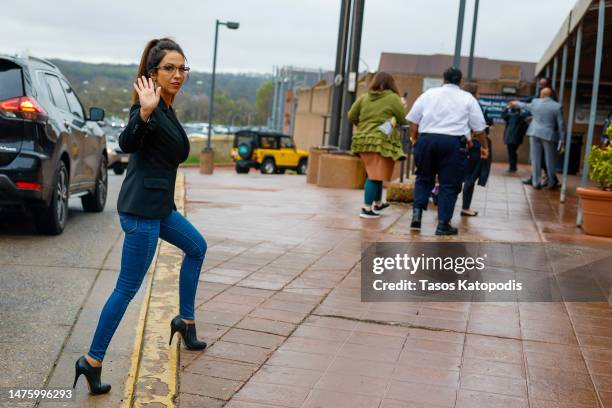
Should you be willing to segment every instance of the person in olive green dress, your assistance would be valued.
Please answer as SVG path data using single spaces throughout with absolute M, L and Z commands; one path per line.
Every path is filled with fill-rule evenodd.
M 386 72 L 378 72 L 374 77 L 367 92 L 359 97 L 348 112 L 349 120 L 358 128 L 353 136 L 351 148 L 352 152 L 360 157 L 364 164 L 367 175 L 364 192 L 365 207 L 361 211 L 360 218 L 378 218 L 382 210 L 390 206 L 382 201 L 383 181 L 390 181 L 393 173 L 395 161 L 405 157 L 398 127 L 406 123 L 406 114 L 394 78 Z

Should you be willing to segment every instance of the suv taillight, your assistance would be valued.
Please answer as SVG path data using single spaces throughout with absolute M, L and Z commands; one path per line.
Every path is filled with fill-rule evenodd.
M 6 100 L 0 102 L 0 113 L 7 117 L 14 118 L 20 118 L 28 120 L 43 120 L 47 118 L 47 114 L 44 109 L 40 106 L 36 100 L 30 97 L 19 97 Z

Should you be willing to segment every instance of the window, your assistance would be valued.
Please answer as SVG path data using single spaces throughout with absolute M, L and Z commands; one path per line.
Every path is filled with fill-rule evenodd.
M 262 136 L 264 135 L 260 136 L 260 147 L 263 149 L 278 149 L 278 138 L 274 136 Z
M 45 79 L 49 87 L 52 97 L 53 102 L 55 106 L 67 112 L 70 112 L 69 106 L 61 84 L 58 77 L 49 74 L 45 74 Z
M 66 81 L 62 80 L 61 82 L 63 86 L 65 93 L 67 97 L 71 113 L 83 120 L 85 119 L 84 115 L 83 108 L 74 91 Z
M 234 147 L 237 147 L 243 143 L 250 144 L 254 141 L 254 135 L 250 133 L 240 133 L 242 134 L 238 134 L 235 136 L 235 140 Z
M 23 87 L 21 69 L 13 64 L 4 64 L 0 63 L 0 100 L 4 100 L 13 98 L 23 96 Z
M 280 140 L 281 148 L 295 148 L 292 138 L 288 137 L 281 137 Z

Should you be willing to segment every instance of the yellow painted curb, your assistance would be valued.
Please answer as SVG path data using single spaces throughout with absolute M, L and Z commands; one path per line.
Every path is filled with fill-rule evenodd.
M 178 277 L 182 260 L 182 251 L 166 242 L 159 240 L 150 275 L 144 301 L 141 307 L 137 333 L 131 358 L 131 367 L 126 381 L 122 408 L 143 407 L 152 406 L 174 408 L 178 390 L 178 382 L 179 336 L 175 336 L 172 346 L 168 346 L 171 319 L 178 314 Z M 178 211 L 184 215 L 185 186 L 184 181 L 184 173 L 180 172 L 177 175 L 175 191 L 175 203 Z

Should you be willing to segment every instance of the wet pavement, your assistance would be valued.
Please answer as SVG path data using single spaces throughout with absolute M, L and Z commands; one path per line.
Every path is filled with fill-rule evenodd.
M 461 231 L 458 237 L 435 238 L 435 211 L 426 211 L 421 234 L 409 232 L 410 206 L 394 204 L 379 220 L 363 220 L 358 217 L 363 191 L 326 189 L 307 184 L 304 177 L 293 175 L 238 175 L 227 169 L 217 169 L 213 176 L 203 176 L 193 169 L 185 170 L 187 194 L 186 214 L 210 243 L 197 295 L 196 321 L 199 335 L 210 343 L 205 352 L 180 351 L 180 406 L 248 408 L 283 407 L 612 407 L 612 309 L 608 303 L 515 303 L 455 303 L 361 302 L 360 258 L 362 242 L 459 241 L 581 243 L 597 243 L 612 246 L 612 239 L 585 236 L 575 225 L 576 197 L 571 194 L 565 205 L 558 205 L 558 192 L 536 191 L 521 184 L 519 175 L 505 175 L 501 166 L 495 166 L 487 188 L 476 188 L 473 208 L 480 212 L 478 217 L 452 219 Z M 525 176 L 528 169 L 522 168 L 519 174 Z

